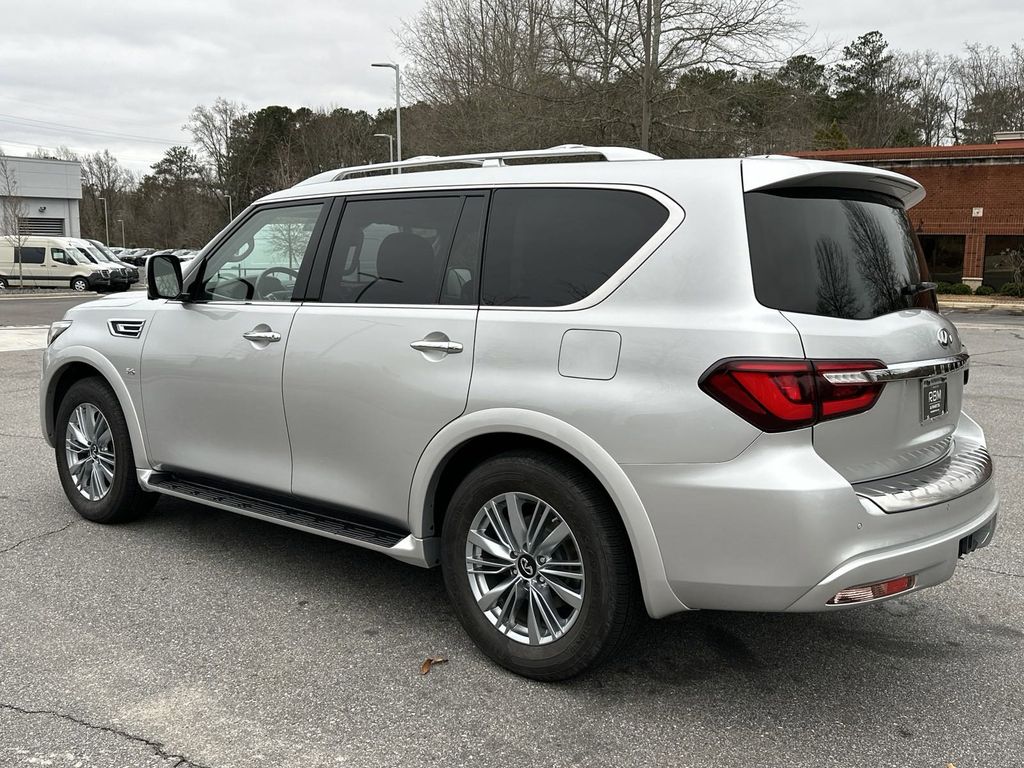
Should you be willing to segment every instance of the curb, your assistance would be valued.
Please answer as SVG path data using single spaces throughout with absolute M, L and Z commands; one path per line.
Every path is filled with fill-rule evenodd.
M 1024 315 L 1024 303 L 1006 303 L 996 302 L 990 303 L 968 302 L 948 302 L 940 301 L 937 307 L 941 310 L 952 310 L 964 312 L 1005 314 L 1016 315 Z

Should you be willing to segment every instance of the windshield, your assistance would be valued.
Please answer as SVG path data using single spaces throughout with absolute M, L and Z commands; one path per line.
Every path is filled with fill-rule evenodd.
M 97 259 L 91 255 L 79 246 L 68 246 L 66 250 L 75 260 L 77 263 L 86 265 L 99 263 Z
M 851 319 L 868 319 L 914 307 L 935 309 L 934 291 L 924 290 L 921 283 L 929 279 L 926 265 L 902 204 L 894 198 L 869 192 L 835 189 L 797 189 L 745 194 L 746 216 L 755 294 L 760 304 L 780 310 Z
M 114 263 L 113 259 L 109 257 L 100 249 L 94 246 L 91 246 L 85 249 L 97 262 L 110 263 Z

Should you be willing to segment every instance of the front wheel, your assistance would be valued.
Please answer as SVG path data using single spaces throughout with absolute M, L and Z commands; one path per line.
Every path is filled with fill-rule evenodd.
M 77 292 L 84 292 L 88 290 L 88 282 L 85 278 L 77 277 L 71 281 L 71 289 Z
M 494 457 L 472 470 L 456 490 L 444 521 L 442 533 L 442 568 L 448 594 L 466 631 L 485 654 L 513 672 L 539 680 L 555 680 L 569 678 L 608 659 L 622 648 L 644 615 L 635 566 L 627 536 L 616 510 L 593 477 L 571 462 L 537 452 L 513 452 Z
M 8 286 L 8 283 L 6 279 L 2 277 L 0 277 L 0 291 L 2 291 L 7 290 Z
M 152 507 L 158 495 L 142 491 L 137 481 L 134 458 L 126 421 L 115 394 L 105 382 L 97 378 L 85 378 L 73 384 L 59 405 L 55 427 L 56 459 L 60 481 L 71 504 L 81 516 L 93 522 L 106 523 L 123 522 Z

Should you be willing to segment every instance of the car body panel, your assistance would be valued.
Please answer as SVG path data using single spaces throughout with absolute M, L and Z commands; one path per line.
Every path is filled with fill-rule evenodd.
M 325 502 L 344 500 L 345 504 L 367 514 L 406 526 L 409 485 L 422 451 L 438 431 L 465 411 L 474 357 L 476 307 L 339 305 L 306 304 L 296 312 L 284 367 L 284 398 L 293 459 L 292 492 Z M 424 353 L 410 347 L 412 341 L 442 336 L 464 346 L 459 354 Z

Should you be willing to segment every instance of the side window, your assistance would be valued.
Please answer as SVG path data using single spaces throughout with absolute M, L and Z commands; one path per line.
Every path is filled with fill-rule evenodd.
M 441 303 L 448 305 L 476 305 L 479 288 L 479 269 L 481 249 L 486 213 L 486 198 L 479 196 L 466 197 L 455 234 L 442 286 Z
M 75 263 L 74 259 L 61 248 L 51 248 L 51 257 L 53 261 L 68 265 L 74 265 Z
M 312 236 L 323 207 L 323 203 L 270 208 L 256 212 L 212 254 L 203 267 L 202 280 L 198 293 L 200 299 L 212 302 L 225 301 L 290 301 L 301 266 L 310 249 Z
M 367 200 L 353 199 L 347 200 L 332 250 L 322 300 L 329 303 L 434 304 L 438 302 L 455 232 L 465 200 L 461 195 L 442 197 L 412 197 Z
M 23 246 L 15 248 L 15 263 L 30 264 L 43 264 L 45 255 L 45 247 L 31 247 Z
M 668 218 L 668 212 L 661 204 L 641 193 L 622 190 L 594 189 L 531 189 L 497 189 L 492 198 L 485 249 L 481 304 L 501 306 L 564 306 L 586 298 L 604 283 L 649 240 Z

